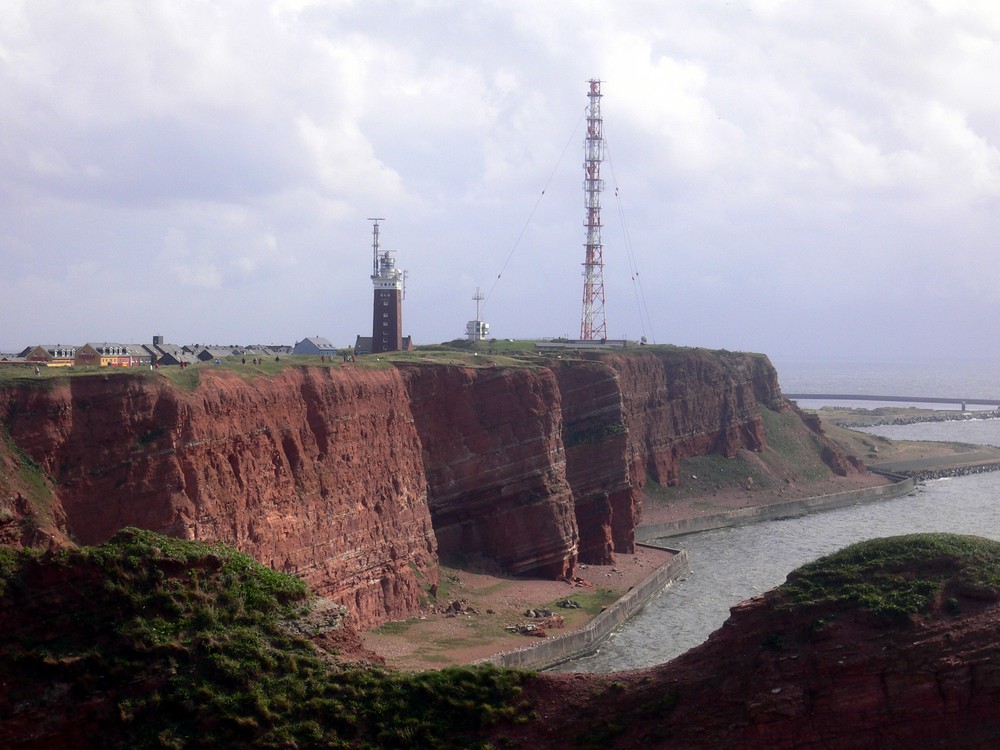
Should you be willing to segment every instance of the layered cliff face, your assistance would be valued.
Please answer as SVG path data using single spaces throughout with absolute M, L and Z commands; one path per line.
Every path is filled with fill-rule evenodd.
M 611 564 L 615 552 L 633 552 L 638 503 L 636 488 L 642 485 L 632 480 L 628 458 L 628 429 L 625 420 L 623 394 L 615 371 L 603 363 L 578 360 L 566 360 L 552 364 L 561 395 L 567 479 L 573 491 L 575 512 L 580 539 L 580 561 L 589 564 Z
M 642 486 L 647 475 L 660 484 L 669 485 L 677 482 L 680 459 L 714 452 L 731 458 L 741 448 L 757 451 L 767 446 L 758 404 L 774 408 L 784 408 L 775 370 L 763 356 L 698 350 L 668 350 L 601 356 L 619 375 L 629 436 L 628 445 L 633 480 Z
M 758 452 L 767 446 L 760 406 L 777 409 L 789 408 L 780 392 L 775 371 L 765 356 L 700 350 L 660 348 L 622 353 L 595 352 L 582 354 L 583 361 L 565 361 L 557 367 L 563 392 L 567 452 L 581 526 L 581 560 L 585 548 L 594 562 L 609 561 L 611 551 L 634 552 L 634 530 L 640 519 L 642 492 L 648 477 L 665 486 L 677 483 L 681 459 L 717 452 L 731 458 L 740 448 Z M 601 502 L 606 506 L 603 531 L 608 535 L 602 557 L 599 522 Z
M 76 541 L 87 544 L 103 542 L 123 526 L 137 526 L 188 539 L 223 541 L 274 568 L 301 576 L 317 590 L 349 606 L 363 628 L 416 608 L 423 582 L 436 581 L 436 546 L 428 512 L 420 446 L 400 376 L 393 370 L 375 371 L 289 368 L 272 381 L 260 377 L 249 384 L 235 374 L 206 370 L 196 391 L 186 393 L 159 379 L 129 376 L 68 378 L 51 388 L 28 387 L 6 392 L 10 439 L 54 480 L 56 499 L 64 511 L 66 532 Z
M 444 559 L 469 556 L 491 559 L 513 574 L 558 577 L 571 575 L 577 558 L 578 535 L 571 488 L 567 480 L 559 388 L 551 371 L 544 368 L 475 368 L 435 365 L 401 365 L 422 447 L 428 486 L 428 501 L 440 552 Z
M 200 368 L 201 384 L 187 392 L 154 375 L 114 374 L 25 381 L 0 393 L 8 436 L 0 447 L 0 540 L 14 544 L 98 543 L 129 524 L 186 538 L 225 541 L 275 569 L 297 573 L 321 592 L 351 607 L 361 628 L 415 612 L 421 591 L 436 582 L 437 550 L 448 559 L 484 559 L 513 574 L 551 577 L 572 576 L 576 562 L 607 564 L 616 552 L 632 552 L 647 475 L 662 484 L 675 483 L 681 459 L 714 451 L 728 456 L 766 446 L 759 405 L 786 409 L 771 364 L 760 355 L 662 348 L 549 359 L 516 368 L 397 362 L 396 368 L 288 367 L 278 376 L 247 379 L 221 368 Z M 19 475 L 36 466 L 35 486 Z

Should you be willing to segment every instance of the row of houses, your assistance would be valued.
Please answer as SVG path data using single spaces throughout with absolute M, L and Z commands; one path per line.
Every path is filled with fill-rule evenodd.
M 292 347 L 281 345 L 222 346 L 190 345 L 177 345 L 163 342 L 162 337 L 156 336 L 152 344 L 127 344 L 108 342 L 67 345 L 62 344 L 30 346 L 15 354 L 0 355 L 0 364 L 33 364 L 37 366 L 60 367 L 76 366 L 119 367 L 188 365 L 201 361 L 212 361 L 230 356 L 271 358 L 291 353 Z
M 67 345 L 62 344 L 30 346 L 18 353 L 0 354 L 0 364 L 31 364 L 50 367 L 75 366 L 120 367 L 186 365 L 234 356 L 246 358 L 271 358 L 287 355 L 325 356 L 331 358 L 344 354 L 364 355 L 372 353 L 372 337 L 358 336 L 354 347 L 337 347 L 326 338 L 318 336 L 304 338 L 291 346 L 282 345 L 214 346 L 196 344 L 192 345 L 177 345 L 163 342 L 162 336 L 153 336 L 153 344 L 127 344 L 108 342 Z M 414 348 L 410 337 L 403 337 L 403 350 L 408 351 Z

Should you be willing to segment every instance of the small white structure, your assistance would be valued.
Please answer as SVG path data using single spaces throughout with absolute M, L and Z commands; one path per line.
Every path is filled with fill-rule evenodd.
M 485 299 L 478 286 L 476 292 L 473 298 L 476 302 L 476 319 L 468 322 L 466 326 L 466 336 L 469 341 L 480 341 L 489 338 L 489 324 L 480 319 L 480 302 Z
M 486 340 L 489 336 L 489 323 L 478 320 L 468 321 L 466 328 L 466 335 L 468 340 L 475 341 Z

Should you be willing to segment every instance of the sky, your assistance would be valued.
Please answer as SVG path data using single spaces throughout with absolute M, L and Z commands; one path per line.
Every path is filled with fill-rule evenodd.
M 381 243 L 407 272 L 403 331 L 421 345 L 461 338 L 483 292 L 481 315 L 497 338 L 579 337 L 583 295 L 584 227 L 584 123 L 589 78 L 602 80 L 601 107 L 607 144 L 601 199 L 607 336 L 765 353 L 776 359 L 995 359 L 1000 357 L 1000 5 L 991 0 L 552 0 L 213 0 L 5 0 L 0 12 L 0 352 L 42 343 L 149 342 L 154 334 L 178 344 L 286 343 L 317 335 L 343 346 L 371 332 L 372 217 L 381 217 Z

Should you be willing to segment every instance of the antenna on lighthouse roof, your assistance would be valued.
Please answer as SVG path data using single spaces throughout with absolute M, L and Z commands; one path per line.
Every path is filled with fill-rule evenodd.
M 382 217 L 370 217 L 366 220 L 373 221 L 373 277 L 378 275 L 378 264 L 379 242 L 379 222 L 386 220 Z

